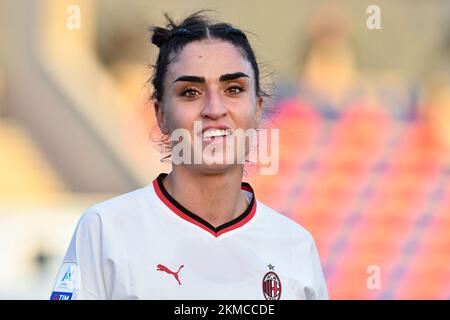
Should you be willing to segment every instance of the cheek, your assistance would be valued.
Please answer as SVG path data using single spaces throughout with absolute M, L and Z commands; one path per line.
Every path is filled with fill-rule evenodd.
M 252 101 L 247 102 L 245 106 L 241 106 L 240 110 L 238 110 L 239 115 L 238 115 L 240 126 L 244 127 L 245 128 L 255 128 L 256 124 L 256 102 L 251 99 L 250 100 Z
M 192 108 L 188 108 L 184 106 L 180 105 L 171 105 L 165 115 L 168 126 L 170 132 L 173 132 L 175 129 L 182 128 L 190 130 L 192 129 L 196 116 L 195 110 Z

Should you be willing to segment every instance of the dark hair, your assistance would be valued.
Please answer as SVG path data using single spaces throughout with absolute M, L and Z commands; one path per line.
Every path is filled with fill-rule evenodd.
M 163 15 L 166 19 L 167 23 L 165 28 L 154 26 L 149 29 L 152 33 L 151 42 L 159 48 L 159 51 L 156 63 L 153 67 L 153 74 L 150 79 L 154 89 L 151 98 L 161 102 L 163 95 L 163 84 L 165 75 L 170 64 L 185 45 L 191 42 L 206 39 L 219 39 L 233 44 L 250 63 L 254 74 L 255 82 L 255 93 L 257 97 L 263 97 L 267 100 L 271 100 L 271 95 L 267 93 L 261 88 L 260 77 L 260 70 L 253 50 L 244 32 L 227 23 L 213 23 L 204 15 L 205 9 L 194 13 L 190 15 L 177 25 L 167 13 Z M 161 133 L 155 125 L 154 132 L 155 136 L 151 133 L 152 140 L 157 143 L 163 156 L 161 160 L 164 163 L 170 156 L 171 146 L 169 135 Z M 263 122 L 268 120 L 277 112 L 267 107 L 267 102 L 265 100 L 262 118 Z
M 244 32 L 227 23 L 212 23 L 207 17 L 203 15 L 204 11 L 198 11 L 185 18 L 180 24 L 176 24 L 168 14 L 164 14 L 167 24 L 165 28 L 155 26 L 150 28 L 152 33 L 151 41 L 159 48 L 159 52 L 151 80 L 154 88 L 152 98 L 161 101 L 163 96 L 163 81 L 171 61 L 172 54 L 178 53 L 188 43 L 205 39 L 220 39 L 228 42 L 234 45 L 250 63 L 254 73 L 255 81 L 255 92 L 257 96 L 269 96 L 261 89 L 260 82 L 260 74 L 258 64 L 253 50 Z

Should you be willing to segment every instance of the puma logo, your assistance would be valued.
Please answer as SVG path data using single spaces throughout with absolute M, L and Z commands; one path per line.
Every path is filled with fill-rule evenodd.
M 159 264 L 157 266 L 157 271 L 163 271 L 169 274 L 172 274 L 178 282 L 180 286 L 181 284 L 178 274 L 180 271 L 184 266 L 185 265 L 181 265 L 178 270 L 177 272 L 174 272 L 169 269 L 166 266 Z

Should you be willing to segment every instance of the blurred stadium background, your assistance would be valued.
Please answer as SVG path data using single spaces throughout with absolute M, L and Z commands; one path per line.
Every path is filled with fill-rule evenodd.
M 170 166 L 160 163 L 160 153 L 151 138 L 155 123 L 148 99 L 149 89 L 146 83 L 156 51 L 149 43 L 148 25 L 162 23 L 162 11 L 179 18 L 199 9 L 217 9 L 216 17 L 255 33 L 250 37 L 269 83 L 275 83 L 273 106 L 276 112 L 269 122 L 272 127 L 280 128 L 280 172 L 275 176 L 247 175 L 260 200 L 291 217 L 309 229 L 317 242 L 331 299 L 450 299 L 450 1 L 438 0 L 258 1 L 251 1 L 57 0 L 0 0 L 0 299 L 48 299 L 55 276 L 79 217 L 86 208 L 99 201 L 150 183 L 159 171 L 169 172 Z M 375 3 L 381 8 L 381 30 L 368 30 L 366 8 Z M 69 30 L 66 26 L 70 4 L 81 9 L 81 30 Z M 367 286 L 369 266 L 377 266 L 381 272 L 381 287 L 373 290 Z

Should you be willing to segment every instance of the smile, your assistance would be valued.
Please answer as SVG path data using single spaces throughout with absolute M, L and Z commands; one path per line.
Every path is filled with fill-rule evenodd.
M 205 138 L 223 137 L 226 136 L 231 135 L 232 132 L 231 129 L 208 129 L 202 133 L 202 137 Z

